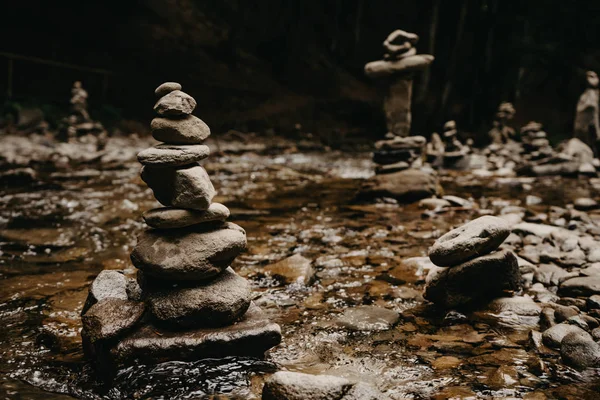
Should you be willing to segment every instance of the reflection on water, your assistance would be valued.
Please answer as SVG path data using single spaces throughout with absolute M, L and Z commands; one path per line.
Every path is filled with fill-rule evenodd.
M 421 293 L 424 272 L 406 259 L 424 256 L 429 245 L 448 228 L 477 216 L 477 210 L 454 209 L 425 217 L 417 205 L 398 205 L 393 200 L 360 205 L 353 200 L 360 183 L 373 172 L 368 154 L 321 153 L 269 155 L 244 154 L 211 158 L 206 167 L 220 195 L 214 200 L 230 206 L 233 220 L 247 229 L 249 249 L 232 267 L 253 281 L 257 295 L 256 301 L 283 330 L 283 344 L 270 353 L 265 361 L 235 358 L 131 367 L 119 372 L 110 384 L 96 381 L 80 350 L 79 313 L 87 293 L 87 285 L 100 270 L 108 268 L 134 273 L 128 257 L 137 235 L 143 228 L 141 211 L 157 206 L 149 190 L 139 179 L 139 164 L 133 160 L 103 169 L 92 163 L 71 173 L 50 168 L 40 173 L 34 185 L 6 187 L 0 194 L 0 324 L 0 394 L 7 399 L 58 399 L 68 395 L 85 399 L 157 398 L 198 398 L 218 392 L 234 398 L 258 398 L 263 377 L 280 368 L 315 373 L 326 373 L 369 381 L 396 398 L 446 398 L 454 396 L 519 396 L 537 390 L 552 395 L 587 397 L 599 380 L 589 370 L 584 376 L 558 364 L 555 357 L 542 360 L 528 351 L 527 332 L 502 330 L 470 315 L 446 315 L 424 305 Z M 463 197 L 474 196 L 479 206 L 497 214 L 502 207 L 519 204 L 531 192 L 543 198 L 545 205 L 565 205 L 571 198 L 591 195 L 588 183 L 548 178 L 541 180 L 479 180 L 463 173 L 443 176 L 445 192 Z M 401 320 L 393 329 L 375 332 L 352 331 L 337 322 L 343 310 L 359 305 L 376 305 L 401 312 Z M 286 287 L 260 273 L 263 266 L 298 252 L 313 261 L 317 282 L 308 288 L 294 284 Z M 514 382 L 501 378 L 514 375 Z

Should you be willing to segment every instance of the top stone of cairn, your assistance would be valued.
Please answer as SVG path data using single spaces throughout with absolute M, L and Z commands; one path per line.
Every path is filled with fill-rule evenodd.
M 165 82 L 157 87 L 155 90 L 155 95 L 159 98 L 164 96 L 171 92 L 182 89 L 182 85 L 178 83 L 174 82 Z
M 182 85 L 169 83 L 170 84 L 164 84 L 158 87 L 155 91 L 155 93 L 161 93 L 166 92 L 166 94 L 159 98 L 154 107 L 154 111 L 161 116 L 186 116 L 191 114 L 194 110 L 196 106 L 196 102 L 194 98 L 178 89 L 176 90 L 169 90 L 176 88 L 175 84 L 180 87 Z

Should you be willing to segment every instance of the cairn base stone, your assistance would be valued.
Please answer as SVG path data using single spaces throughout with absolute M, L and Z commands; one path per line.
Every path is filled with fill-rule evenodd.
M 250 356 L 262 358 L 267 350 L 281 343 L 281 333 L 280 328 L 277 324 L 270 322 L 264 313 L 258 306 L 252 304 L 246 314 L 236 323 L 232 325 L 218 328 L 205 328 L 182 331 L 169 331 L 149 323 L 140 326 L 109 349 L 95 349 L 95 358 L 109 363 L 113 365 L 130 365 L 136 363 L 159 363 L 169 361 L 193 361 L 206 358 L 217 358 L 231 356 Z

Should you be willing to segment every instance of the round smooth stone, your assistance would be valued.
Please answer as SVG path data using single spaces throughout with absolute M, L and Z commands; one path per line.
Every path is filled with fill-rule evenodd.
M 146 166 L 142 167 L 141 178 L 153 191 L 155 198 L 164 205 L 180 208 L 186 208 L 203 211 L 208 209 L 216 192 L 208 175 L 202 166 L 194 165 L 189 167 L 177 169 L 169 167 Z
M 148 230 L 141 233 L 138 237 L 138 242 L 131 255 L 131 259 L 134 265 L 144 273 L 153 277 L 171 280 L 205 280 L 221 273 L 245 249 L 247 244 L 245 230 L 232 222 L 216 225 L 208 224 L 197 225 L 188 229 L 174 230 Z
M 196 163 L 208 157 L 210 153 L 210 148 L 205 145 L 176 145 L 162 144 L 141 151 L 137 156 L 139 162 L 144 165 L 149 165 L 158 167 L 165 166 L 181 166 Z
M 193 287 L 184 287 L 166 288 L 155 293 L 148 293 L 148 300 L 151 312 L 157 320 L 164 323 L 177 325 L 183 327 L 211 327 L 228 325 L 239 319 L 249 308 L 252 296 L 251 286 L 248 281 L 235 273 L 231 268 L 227 268 L 213 280 Z
M 225 206 L 219 203 L 212 203 L 208 209 L 204 211 L 199 211 L 187 209 L 173 208 L 158 208 L 147 211 L 142 215 L 147 225 L 157 229 L 169 229 L 186 227 L 214 221 L 224 221 L 229 217 L 230 213 L 229 209 Z
M 448 267 L 457 265 L 477 257 L 488 254 L 497 249 L 510 234 L 511 230 L 507 222 L 503 219 L 492 216 L 483 216 L 463 225 L 449 232 L 438 238 L 429 251 L 430 260 L 436 265 L 442 267 Z
M 200 119 L 191 115 L 185 117 L 176 119 L 164 118 L 154 118 L 151 123 L 151 129 L 153 137 L 159 141 L 171 144 L 202 144 L 210 135 L 210 128 Z
M 155 112 L 162 116 L 173 116 L 188 115 L 192 113 L 196 106 L 196 101 L 189 95 L 179 90 L 175 90 L 165 95 L 158 100 L 154 107 Z
M 171 92 L 182 89 L 182 85 L 178 83 L 174 82 L 165 82 L 157 87 L 155 90 L 155 95 L 160 98 L 166 95 Z

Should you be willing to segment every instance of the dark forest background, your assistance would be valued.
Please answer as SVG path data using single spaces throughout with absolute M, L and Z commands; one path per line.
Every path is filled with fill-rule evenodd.
M 164 80 L 178 81 L 198 102 L 197 114 L 217 132 L 232 129 L 261 132 L 271 127 L 281 133 L 291 132 L 296 124 L 325 138 L 375 138 L 385 134 L 380 88 L 363 75 L 364 64 L 382 57 L 382 41 L 392 30 L 400 28 L 419 34 L 418 52 L 436 55 L 431 69 L 417 78 L 413 110 L 413 134 L 426 134 L 439 129 L 445 120 L 456 119 L 460 128 L 482 138 L 500 101 L 514 101 L 516 108 L 515 127 L 534 119 L 542 122 L 553 137 L 570 136 L 575 104 L 584 87 L 584 74 L 587 69 L 600 70 L 600 2 L 596 0 L 318 0 L 205 0 L 71 1 L 21 0 L 1 2 L 0 92 L 8 103 L 43 105 L 47 109 L 67 112 L 72 82 L 80 79 L 90 94 L 91 115 L 101 118 L 149 120 L 152 115 L 153 89 Z M 51 60 L 62 65 L 49 65 L 19 58 L 12 60 L 12 90 L 8 99 L 8 54 Z M 71 64 L 96 70 L 71 69 Z

